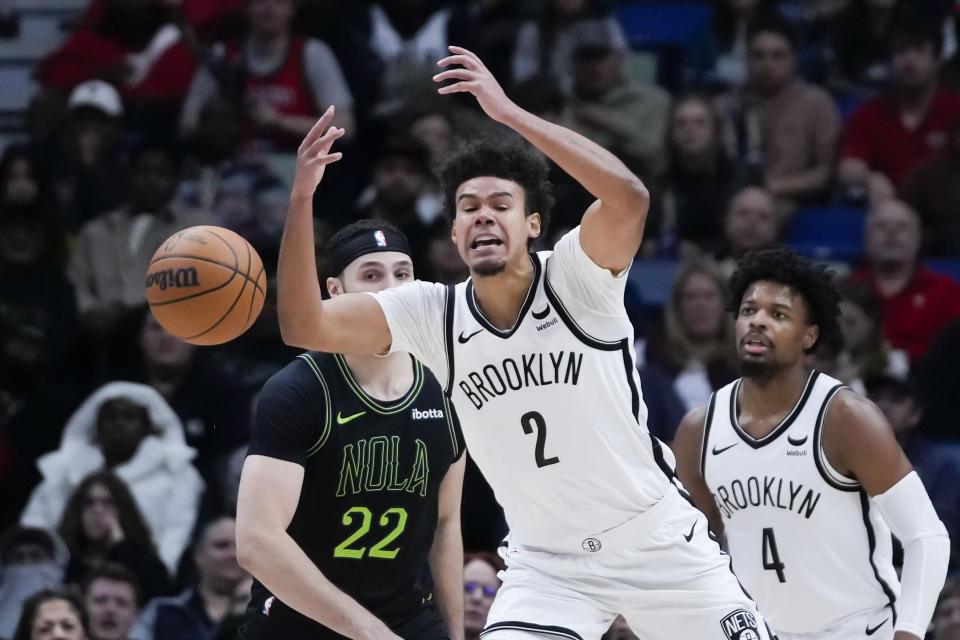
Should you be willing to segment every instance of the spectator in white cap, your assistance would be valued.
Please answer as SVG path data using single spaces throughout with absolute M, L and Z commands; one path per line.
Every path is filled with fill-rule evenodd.
M 120 144 L 123 131 L 124 106 L 120 94 L 113 86 L 102 80 L 90 80 L 77 85 L 71 92 L 68 101 L 71 125 L 67 152 L 60 182 L 62 200 L 72 208 L 68 217 L 75 228 L 99 213 L 119 206 L 126 196 L 124 163 L 120 150 Z

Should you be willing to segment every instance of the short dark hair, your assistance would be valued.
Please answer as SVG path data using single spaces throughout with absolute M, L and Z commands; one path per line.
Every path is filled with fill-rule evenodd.
M 9 564 L 11 553 L 15 547 L 25 544 L 33 544 L 41 547 L 50 559 L 54 559 L 56 553 L 54 540 L 49 532 L 42 528 L 15 524 L 6 530 L 0 538 L 0 567 Z
M 888 37 L 889 49 L 891 54 L 899 52 L 906 48 L 926 44 L 932 45 L 935 58 L 939 58 L 943 43 L 943 36 L 939 23 L 931 19 L 919 11 L 908 8 L 904 2 L 896 11 L 892 21 Z
M 808 322 L 819 327 L 818 338 L 807 352 L 812 353 L 820 342 L 829 345 L 842 345 L 842 337 L 839 324 L 839 307 L 840 297 L 835 284 L 833 274 L 826 266 L 814 264 L 811 260 L 802 257 L 789 247 L 780 245 L 746 253 L 740 260 L 729 282 L 728 310 L 736 314 L 747 289 L 756 281 L 771 281 L 787 286 L 802 297 L 807 308 Z
M 525 196 L 526 215 L 539 212 L 541 219 L 541 236 L 545 235 L 554 201 L 552 186 L 549 180 L 549 166 L 544 156 L 528 143 L 521 140 L 508 140 L 482 137 L 470 142 L 462 142 L 440 170 L 439 175 L 444 197 L 444 209 L 452 220 L 456 215 L 456 191 L 465 182 L 478 176 L 492 176 L 513 181 L 523 188 Z
M 81 582 L 81 589 L 84 596 L 88 595 L 93 582 L 101 579 L 116 582 L 121 582 L 129 584 L 133 590 L 135 601 L 139 607 L 142 603 L 142 595 L 140 587 L 140 582 L 136 574 L 129 568 L 121 564 L 113 562 L 103 562 L 95 566 L 90 571 L 86 573 Z
M 797 50 L 799 41 L 795 27 L 778 13 L 774 12 L 769 12 L 762 15 L 749 24 L 747 36 L 747 42 L 751 43 L 756 36 L 761 33 L 773 33 L 782 37 L 787 41 L 794 52 Z
M 86 611 L 80 598 L 73 589 L 60 587 L 51 589 L 43 589 L 30 596 L 23 604 L 20 619 L 11 640 L 31 640 L 33 624 L 41 605 L 47 602 L 57 600 L 63 600 L 69 603 L 77 616 L 86 636 L 88 632 L 88 619 Z

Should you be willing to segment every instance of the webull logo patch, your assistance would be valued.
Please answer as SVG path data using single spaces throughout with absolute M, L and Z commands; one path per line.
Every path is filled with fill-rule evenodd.
M 184 288 L 195 287 L 199 286 L 197 269 L 194 267 L 186 267 L 177 269 L 166 269 L 148 273 L 146 280 L 146 288 L 157 287 L 162 291 L 169 287 Z

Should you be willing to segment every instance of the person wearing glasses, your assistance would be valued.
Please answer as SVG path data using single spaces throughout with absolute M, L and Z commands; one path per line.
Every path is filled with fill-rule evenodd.
M 501 584 L 498 574 L 504 567 L 502 562 L 497 555 L 489 552 L 474 552 L 464 554 L 464 567 L 463 571 L 464 589 L 464 640 L 478 640 L 485 625 L 488 613 L 494 598 Z

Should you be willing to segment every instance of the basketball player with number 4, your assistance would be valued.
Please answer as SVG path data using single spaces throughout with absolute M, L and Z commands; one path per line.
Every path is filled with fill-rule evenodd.
M 703 526 L 688 536 L 689 523 L 705 517 L 687 501 L 675 480 L 670 451 L 648 432 L 633 348 L 634 331 L 622 303 L 627 273 L 640 244 L 650 197 L 645 186 L 618 158 L 579 134 L 541 119 L 513 104 L 476 54 L 450 46 L 451 55 L 439 61 L 439 94 L 472 94 L 487 115 L 520 135 L 469 142 L 450 157 L 440 173 L 453 241 L 471 273 L 469 280 L 452 286 L 419 281 L 371 294 L 347 294 L 323 301 L 313 269 L 311 197 L 316 183 L 307 181 L 330 151 L 321 129 L 307 136 L 298 159 L 298 180 L 303 180 L 302 200 L 292 200 L 285 227 L 278 272 L 279 317 L 284 340 L 297 346 L 331 352 L 375 354 L 410 352 L 432 370 L 456 408 L 470 452 L 504 509 L 510 533 L 501 551 L 507 566 L 481 635 L 486 640 L 540 639 L 598 640 L 619 613 L 643 639 L 767 640 L 771 637 L 751 598 L 738 585 L 727 560 Z M 595 196 L 580 225 L 562 237 L 552 251 L 529 252 L 529 243 L 543 233 L 552 201 L 547 165 L 539 149 Z
M 692 410 L 683 419 L 671 446 L 677 458 L 679 476 L 698 506 L 708 515 L 715 534 L 724 533 L 734 569 L 781 640 L 918 640 L 924 637 L 946 574 L 950 548 L 946 530 L 879 408 L 835 379 L 806 367 L 804 357 L 820 343 L 833 344 L 839 337 L 839 298 L 830 273 L 782 246 L 746 254 L 729 283 L 729 308 L 736 314 L 736 334 L 742 377 L 714 393 L 708 405 Z M 899 582 L 892 563 L 891 531 L 904 548 L 902 576 Z

